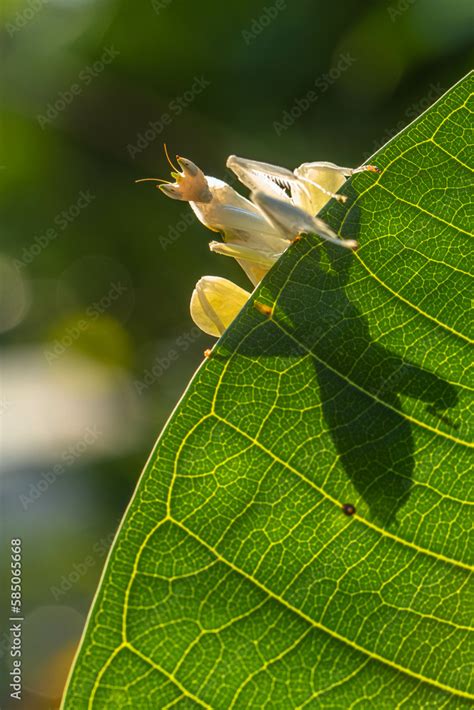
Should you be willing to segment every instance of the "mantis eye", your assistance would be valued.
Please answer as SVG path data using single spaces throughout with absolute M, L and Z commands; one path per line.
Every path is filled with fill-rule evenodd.
M 186 175 L 192 177 L 196 177 L 200 171 L 198 167 L 191 161 L 185 158 L 177 157 L 177 161 L 180 166 L 185 174 Z
M 157 186 L 164 194 L 173 199 L 186 201 L 187 199 L 182 193 L 181 189 L 180 189 L 179 185 L 175 184 L 162 184 Z

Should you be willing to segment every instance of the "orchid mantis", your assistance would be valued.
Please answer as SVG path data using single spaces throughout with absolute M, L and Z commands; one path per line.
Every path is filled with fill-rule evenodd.
M 277 166 L 231 155 L 227 161 L 227 166 L 250 191 L 250 200 L 244 197 L 222 180 L 204 175 L 203 171 L 190 160 L 175 156 L 181 171 L 172 164 L 165 147 L 166 155 L 173 169 L 174 183 L 149 177 L 144 180 L 157 180 L 161 191 L 173 199 L 187 201 L 201 223 L 212 231 L 222 233 L 223 241 L 211 241 L 210 246 L 211 251 L 236 258 L 255 287 L 294 240 L 304 233 L 315 233 L 325 240 L 345 248 L 357 249 L 357 242 L 340 238 L 316 213 L 332 198 L 344 203 L 346 197 L 336 193 L 348 177 L 363 171 L 379 172 L 375 166 L 369 165 L 354 169 L 341 167 L 329 162 L 304 163 L 293 171 Z M 191 298 L 191 315 L 195 323 L 206 333 L 219 337 L 242 308 L 250 294 L 226 279 L 206 275 L 198 283 Z

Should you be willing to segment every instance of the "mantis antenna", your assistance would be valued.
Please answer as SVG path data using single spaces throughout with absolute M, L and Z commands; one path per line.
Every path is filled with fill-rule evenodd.
M 170 180 L 155 178 L 149 177 L 151 178 L 144 178 L 133 181 L 137 183 L 145 181 L 153 181 L 160 182 L 166 184 L 171 184 Z M 179 173 L 179 171 L 174 165 L 171 160 L 168 152 L 166 142 L 163 145 L 166 158 L 168 162 L 175 172 Z
M 174 171 L 179 172 L 179 171 L 172 162 L 169 156 L 166 143 L 163 144 L 165 154 L 168 161 L 170 165 L 173 169 Z
M 145 181 L 155 181 L 164 183 L 168 184 L 171 182 L 168 180 L 160 179 L 158 178 L 151 177 L 147 178 L 144 178 L 133 181 L 136 183 L 139 183 Z

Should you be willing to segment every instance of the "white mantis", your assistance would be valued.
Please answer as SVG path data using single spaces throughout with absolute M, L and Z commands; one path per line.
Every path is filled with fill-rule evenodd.
M 354 169 L 341 167 L 329 162 L 304 163 L 293 171 L 262 162 L 231 156 L 227 159 L 227 165 L 251 192 L 249 200 L 238 193 L 228 184 L 216 178 L 207 176 L 190 160 L 176 156 L 181 172 L 173 166 L 166 151 L 169 162 L 174 169 L 171 174 L 175 182 L 146 178 L 163 183 L 157 186 L 168 196 L 174 199 L 187 201 L 200 221 L 211 230 L 222 234 L 224 242 L 212 241 L 210 245 L 211 251 L 236 258 L 255 287 L 295 239 L 304 233 L 315 233 L 327 241 L 351 249 L 357 249 L 357 241 L 341 239 L 323 220 L 315 216 L 332 197 L 342 203 L 347 198 L 336 193 L 348 177 L 363 171 L 379 172 L 375 166 L 369 165 Z M 204 276 L 198 283 L 191 298 L 191 315 L 195 323 L 208 334 L 219 337 L 242 308 L 250 293 L 227 280 L 218 277 Z

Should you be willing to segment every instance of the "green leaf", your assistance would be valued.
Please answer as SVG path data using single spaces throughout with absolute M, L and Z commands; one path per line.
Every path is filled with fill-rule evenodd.
M 96 598 L 63 705 L 68 710 L 108 708 L 458 708 L 470 706 L 473 696 L 468 633 L 473 609 L 468 580 L 472 562 L 468 431 L 471 285 L 467 266 L 472 172 L 471 73 L 372 158 L 383 174 L 362 173 L 343 188 L 350 199 L 344 206 L 331 202 L 324 216 L 343 236 L 360 240 L 357 254 L 323 244 L 317 237 L 305 237 L 292 246 L 262 283 L 253 299 L 274 309 L 270 318 L 250 302 L 196 374 L 154 449 L 117 537 Z M 344 514 L 343 504 L 355 505 L 355 515 Z

